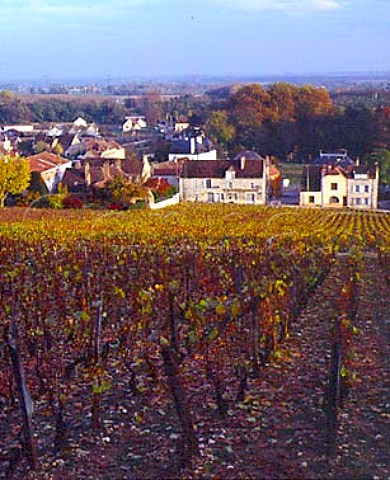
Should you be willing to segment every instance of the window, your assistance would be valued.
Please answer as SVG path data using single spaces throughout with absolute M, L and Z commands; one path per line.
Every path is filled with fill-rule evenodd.
M 370 185 L 365 185 L 364 187 L 364 191 L 367 193 L 371 192 L 370 191 Z
M 228 189 L 232 189 L 233 187 L 233 182 L 229 182 L 228 181 L 227 186 Z
M 250 185 L 251 190 L 252 189 L 253 189 L 257 188 L 255 187 L 255 183 L 252 182 Z
M 256 203 L 255 202 L 255 193 L 247 193 L 246 195 L 247 199 L 247 203 L 252 204 Z
M 205 182 L 205 188 L 211 188 L 211 179 L 206 179 Z
M 207 196 L 207 202 L 212 203 L 214 202 L 214 198 L 213 193 L 208 193 Z
M 336 183 L 331 183 L 331 190 L 338 190 L 338 184 Z
M 356 205 L 361 205 L 361 201 L 362 199 L 361 198 L 357 198 L 356 201 Z
M 370 205 L 370 200 L 371 199 L 367 198 L 365 200 L 365 205 L 368 205 L 366 206 Z
M 356 193 L 360 193 L 360 185 L 356 185 Z
M 223 202 L 225 200 L 225 196 L 224 193 L 221 193 L 220 196 L 221 201 Z
M 225 173 L 225 176 L 226 180 L 233 180 L 235 177 L 235 171 L 231 170 L 227 170 Z
M 309 203 L 314 203 L 315 201 L 315 197 L 311 195 L 310 197 L 309 195 Z

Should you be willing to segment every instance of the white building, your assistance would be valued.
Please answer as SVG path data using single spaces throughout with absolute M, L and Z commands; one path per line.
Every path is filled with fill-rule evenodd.
M 228 203 L 264 205 L 268 202 L 269 182 L 269 160 L 247 160 L 243 157 L 238 160 L 206 160 L 201 162 L 190 160 L 184 162 L 179 182 L 180 201 L 196 201 L 212 203 Z
M 147 127 L 147 123 L 145 117 L 146 116 L 129 116 L 131 117 L 126 117 L 126 121 L 123 123 L 122 128 L 123 133 L 128 133 L 132 131 L 138 131 L 142 129 Z

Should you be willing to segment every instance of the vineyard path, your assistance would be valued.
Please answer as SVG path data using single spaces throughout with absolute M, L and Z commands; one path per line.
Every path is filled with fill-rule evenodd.
M 244 421 L 234 426 L 237 452 L 232 463 L 231 478 L 298 479 L 390 479 L 390 363 L 389 328 L 390 290 L 375 254 L 369 253 L 363 259 L 360 270 L 358 312 L 354 324 L 359 330 L 354 339 L 354 367 L 356 378 L 339 416 L 339 430 L 334 455 L 328 457 L 326 449 L 326 419 L 324 405 L 324 393 L 328 380 L 330 349 L 329 326 L 335 315 L 338 292 L 342 285 L 340 276 L 346 257 L 340 255 L 323 284 L 319 286 L 291 330 L 291 335 L 280 351 L 280 361 L 270 364 L 262 371 L 260 380 L 252 381 L 249 395 L 258 399 L 260 406 L 251 411 L 249 419 L 257 418 L 258 426 L 250 430 Z

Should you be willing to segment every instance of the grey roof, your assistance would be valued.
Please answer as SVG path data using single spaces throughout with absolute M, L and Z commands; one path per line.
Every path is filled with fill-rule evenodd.
M 241 162 L 236 160 L 204 160 L 200 161 L 194 160 L 189 160 L 184 163 L 181 178 L 224 178 L 227 170 L 235 169 L 236 174 L 236 178 L 262 178 L 263 174 L 263 167 L 264 163 L 262 161 L 254 160 L 246 160 L 243 168 L 241 168 Z
M 354 165 L 354 161 L 348 156 L 346 151 L 341 151 L 339 152 L 331 152 L 327 153 L 323 152 L 320 152 L 313 162 L 314 165 L 329 165 L 340 166 L 344 168 L 349 166 Z
M 253 150 L 244 150 L 240 152 L 234 157 L 234 160 L 239 160 L 244 157 L 247 160 L 264 160 L 264 159 L 260 154 Z

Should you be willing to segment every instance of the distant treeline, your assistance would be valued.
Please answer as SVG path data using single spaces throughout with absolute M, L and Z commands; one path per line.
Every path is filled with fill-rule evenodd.
M 205 122 L 207 131 L 212 140 L 223 148 L 230 150 L 242 147 L 251 148 L 273 155 L 280 159 L 300 160 L 316 154 L 320 150 L 333 151 L 340 148 L 347 148 L 352 156 L 363 156 L 371 153 L 377 149 L 390 149 L 390 107 L 368 108 L 360 103 L 346 106 L 336 105 L 326 89 L 309 86 L 299 87 L 284 83 L 277 83 L 265 88 L 257 84 L 247 85 L 231 92 L 226 99 L 219 100 L 218 108 L 211 112 Z
M 36 123 L 45 122 L 71 122 L 80 116 L 84 118 L 89 122 L 96 122 L 100 124 L 120 124 L 124 118 L 130 111 L 123 102 L 117 102 L 110 99 L 105 101 L 103 96 L 101 100 L 87 100 L 80 98 L 71 97 L 70 95 L 68 100 L 65 95 L 60 99 L 48 96 L 45 98 L 39 97 L 35 99 L 31 97 L 27 99 L 23 99 L 14 95 L 8 91 L 2 91 L 0 94 L 0 124 L 16 124 L 30 122 Z
M 151 92 L 139 98 L 109 99 L 97 96 L 90 99 L 70 97 L 54 98 L 41 96 L 21 98 L 8 91 L 0 91 L 0 124 L 14 124 L 26 122 L 71 122 L 80 116 L 91 122 L 119 127 L 127 115 L 144 114 L 151 125 L 170 116 L 180 120 L 189 120 L 192 125 L 202 127 L 221 152 L 233 153 L 242 148 L 256 149 L 262 153 L 272 155 L 282 160 L 300 160 L 316 154 L 321 149 L 330 151 L 340 148 L 347 148 L 352 156 L 364 156 L 378 149 L 390 149 L 390 108 L 386 102 L 388 92 L 382 91 L 380 98 L 371 90 L 349 95 L 345 92 L 332 97 L 326 89 L 309 86 L 296 86 L 282 82 L 263 87 L 258 84 L 239 86 L 226 90 L 209 91 L 207 95 L 198 96 L 186 95 L 165 101 L 158 93 Z M 370 106 L 362 100 L 370 99 Z

